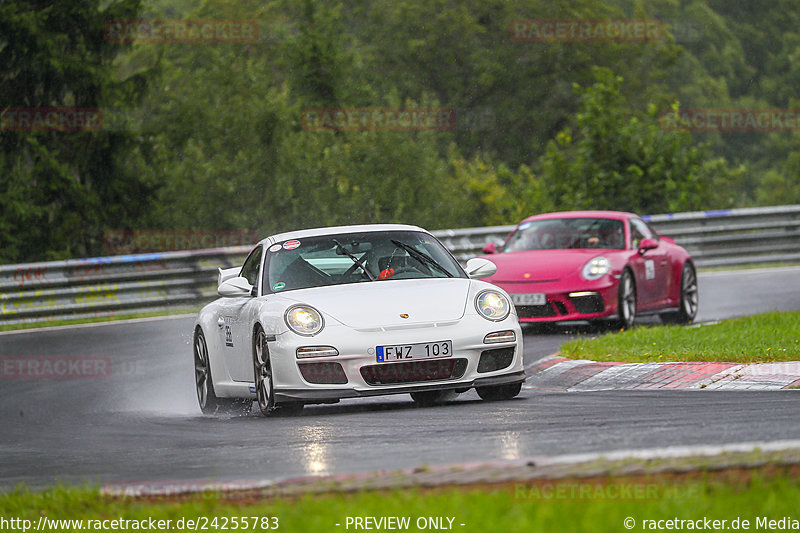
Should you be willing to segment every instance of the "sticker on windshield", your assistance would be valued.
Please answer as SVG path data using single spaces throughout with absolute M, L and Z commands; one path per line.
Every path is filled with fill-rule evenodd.
M 278 291 L 284 289 L 286 285 L 284 282 L 278 282 L 273 285 L 273 291 Z
M 292 250 L 298 248 L 300 245 L 300 241 L 296 240 L 289 240 L 291 241 L 287 241 L 283 244 L 283 248 L 286 250 Z
M 526 222 L 519 225 L 518 230 L 524 230 L 531 226 L 532 223 L 530 222 Z
M 270 252 L 276 252 L 282 249 L 282 248 L 281 244 L 274 244 L 267 250 Z

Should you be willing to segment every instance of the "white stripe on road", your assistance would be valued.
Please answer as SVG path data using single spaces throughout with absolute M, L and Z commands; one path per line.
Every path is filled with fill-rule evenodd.
M 757 275 L 764 274 L 787 273 L 796 273 L 800 272 L 800 266 L 792 266 L 790 267 L 768 267 L 748 269 L 740 269 L 705 272 L 698 272 L 698 277 L 715 277 L 737 275 Z
M 196 312 L 191 314 L 169 315 L 150 317 L 128 319 L 116 320 L 110 320 L 99 322 L 88 323 L 68 325 L 52 326 L 37 328 L 32 328 L 0 332 L 0 336 L 7 335 L 11 335 L 29 333 L 34 333 L 58 330 L 77 329 L 106 326 L 120 324 L 128 324 L 148 322 L 175 319 L 183 319 L 193 317 L 198 317 Z

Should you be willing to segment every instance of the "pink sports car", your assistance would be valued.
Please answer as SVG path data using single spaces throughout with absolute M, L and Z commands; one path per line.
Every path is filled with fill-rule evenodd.
M 498 267 L 496 273 L 485 280 L 502 288 L 510 294 L 521 322 L 551 322 L 581 320 L 611 320 L 624 329 L 632 326 L 637 315 L 658 313 L 666 323 L 689 323 L 694 320 L 698 307 L 698 289 L 696 271 L 690 255 L 671 238 L 660 236 L 636 214 L 613 211 L 575 211 L 543 214 L 526 218 L 512 232 L 501 246 L 487 244 L 483 250 Z

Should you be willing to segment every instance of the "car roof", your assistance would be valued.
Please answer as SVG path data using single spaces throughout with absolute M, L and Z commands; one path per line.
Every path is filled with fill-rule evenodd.
M 367 224 L 361 225 L 336 226 L 299 230 L 281 233 L 263 239 L 260 243 L 268 244 L 281 242 L 291 239 L 299 239 L 327 235 L 353 233 L 387 231 L 421 231 L 427 233 L 427 231 L 417 226 L 401 224 Z
M 522 222 L 538 220 L 567 218 L 601 218 L 617 220 L 624 220 L 633 217 L 639 217 L 636 214 L 628 212 L 601 210 L 586 210 L 582 211 L 569 211 L 546 213 L 532 216 L 525 219 Z

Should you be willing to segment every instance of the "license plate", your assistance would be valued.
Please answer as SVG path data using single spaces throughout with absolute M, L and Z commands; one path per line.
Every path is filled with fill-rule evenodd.
M 452 356 L 452 341 L 447 340 L 445 341 L 399 345 L 376 346 L 376 354 L 377 362 L 387 362 L 446 357 Z
M 546 302 L 546 295 L 543 293 L 517 293 L 510 295 L 513 303 L 516 305 L 544 305 Z

